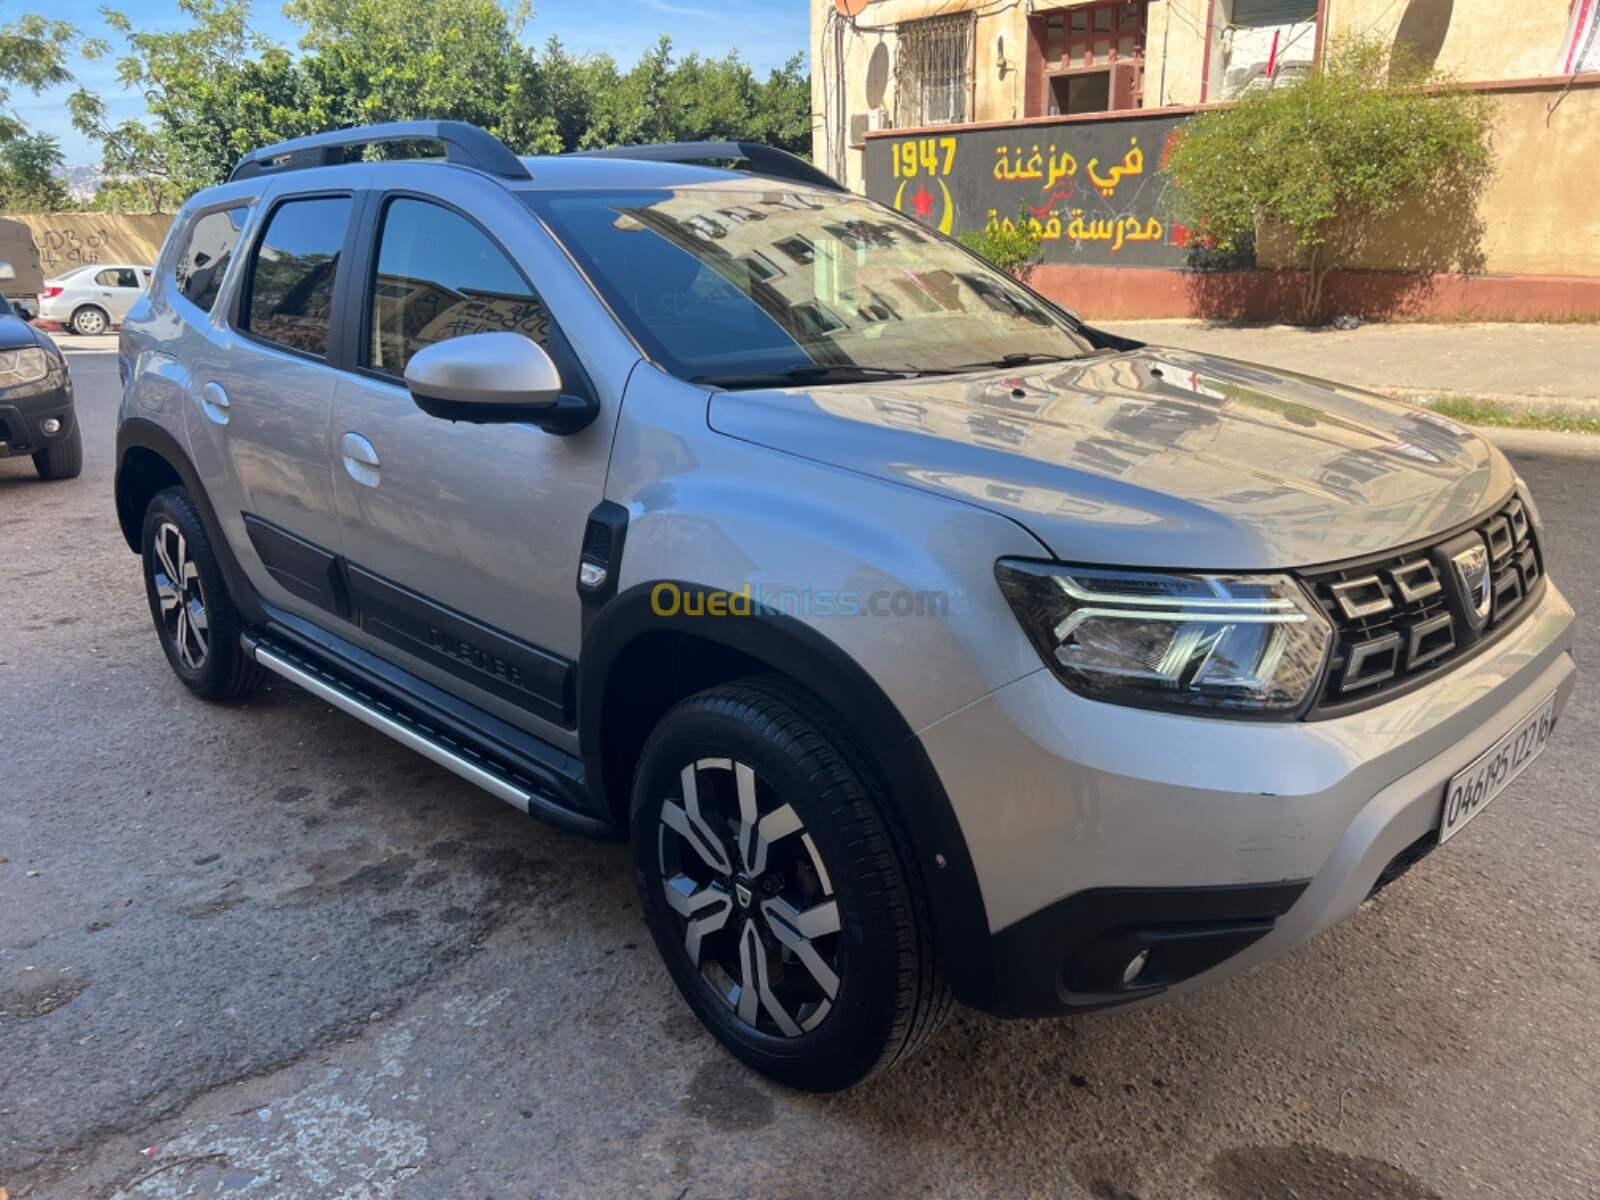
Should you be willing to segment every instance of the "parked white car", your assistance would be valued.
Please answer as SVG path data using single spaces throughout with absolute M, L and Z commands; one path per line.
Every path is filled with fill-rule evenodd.
M 40 300 L 39 318 L 59 323 L 72 333 L 86 335 L 103 334 L 120 325 L 128 311 L 150 283 L 153 268 L 134 264 L 109 264 L 100 263 L 81 267 L 46 281 Z

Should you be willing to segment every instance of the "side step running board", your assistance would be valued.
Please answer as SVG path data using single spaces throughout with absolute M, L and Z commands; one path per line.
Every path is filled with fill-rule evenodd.
M 609 823 L 572 807 L 553 785 L 541 787 L 536 778 L 545 772 L 531 762 L 520 762 L 488 741 L 473 745 L 459 730 L 447 730 L 445 721 L 430 718 L 426 705 L 398 694 L 384 694 L 373 682 L 340 669 L 340 665 L 270 632 L 247 634 L 242 638 L 243 647 L 263 666 L 514 807 L 571 833 L 614 840 L 619 832 Z

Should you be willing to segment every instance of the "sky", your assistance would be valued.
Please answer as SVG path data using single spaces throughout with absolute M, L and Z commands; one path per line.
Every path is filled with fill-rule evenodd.
M 524 30 L 523 39 L 539 45 L 555 34 L 572 53 L 606 52 L 629 66 L 665 32 L 672 36 L 677 50 L 718 57 L 735 48 L 761 75 L 808 48 L 809 11 L 805 0 L 535 0 L 535 11 Z M 98 161 L 99 149 L 72 130 L 65 106 L 68 86 L 37 96 L 13 90 L 12 105 L 33 130 L 57 135 L 69 166 Z M 116 121 L 143 115 L 143 98 L 118 88 L 114 59 L 123 46 L 112 36 L 113 55 L 94 64 L 78 59 L 70 65 L 78 82 L 100 93 Z M 106 0 L 13 0 L 0 14 L 7 19 L 22 11 L 40 11 L 72 22 L 87 33 L 107 35 L 98 10 Z M 111 6 L 127 13 L 138 27 L 176 27 L 182 24 L 172 4 L 156 0 L 111 0 Z M 280 13 L 277 0 L 255 0 L 255 24 L 265 35 L 293 48 L 298 32 Z

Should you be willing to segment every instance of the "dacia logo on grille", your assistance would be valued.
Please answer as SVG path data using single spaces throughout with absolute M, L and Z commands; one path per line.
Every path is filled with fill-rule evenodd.
M 1487 623 L 1493 600 L 1488 548 L 1480 539 L 1477 543 L 1452 555 L 1451 562 L 1465 604 L 1474 618 L 1475 627 L 1480 628 Z

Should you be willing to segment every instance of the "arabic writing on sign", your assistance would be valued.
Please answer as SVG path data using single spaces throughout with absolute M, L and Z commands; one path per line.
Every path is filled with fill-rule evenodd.
M 1094 218 L 1086 220 L 1082 208 L 1070 211 L 1070 221 L 1064 228 L 1059 215 L 1051 213 L 1047 221 L 1035 216 L 1027 221 L 1028 228 L 1042 241 L 1068 240 L 1078 244 L 1095 241 L 1111 241 L 1110 253 L 1116 254 L 1129 242 L 1161 242 L 1166 234 L 1162 223 L 1155 217 L 1144 220 L 1132 215 L 1120 218 Z M 1011 218 L 1000 219 L 994 209 L 989 211 L 988 229 L 1015 230 L 1015 224 Z
M 1003 145 L 996 149 L 997 159 L 993 172 L 994 180 L 1001 182 L 1042 181 L 1041 191 L 1053 191 L 1063 179 L 1072 180 L 1078 175 L 1079 164 L 1069 150 L 1058 151 L 1053 143 L 1045 154 L 1036 143 L 1025 159 L 1022 147 L 1013 148 Z M 1099 171 L 1100 158 L 1096 157 L 1088 161 L 1085 172 L 1091 184 L 1105 197 L 1112 198 L 1123 178 L 1144 175 L 1144 156 L 1135 136 L 1120 165 L 1112 166 L 1102 175 Z

